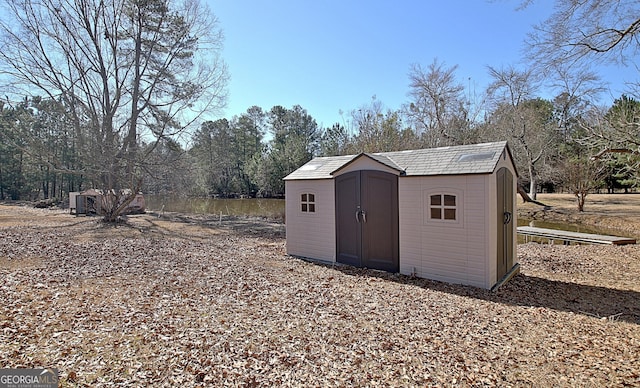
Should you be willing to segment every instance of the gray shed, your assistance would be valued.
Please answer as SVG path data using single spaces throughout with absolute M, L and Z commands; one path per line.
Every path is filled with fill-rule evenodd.
M 285 177 L 287 254 L 296 256 L 394 272 L 448 282 L 491 288 L 518 271 L 516 248 L 516 171 L 511 153 L 506 142 L 489 143 L 404 151 L 315 158 Z

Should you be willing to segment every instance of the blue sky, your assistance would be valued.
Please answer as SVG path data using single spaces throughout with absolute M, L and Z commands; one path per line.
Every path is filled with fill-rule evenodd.
M 225 35 L 223 58 L 228 64 L 230 75 L 228 106 L 223 116 L 227 118 L 243 113 L 253 104 L 268 110 L 276 104 L 289 108 L 296 104 L 301 105 L 323 128 L 342 121 L 341 110 L 346 120 L 350 111 L 370 103 L 373 95 L 388 109 L 399 109 L 408 99 L 408 74 L 411 64 L 418 63 L 426 67 L 436 58 L 450 67 L 458 64 L 457 76 L 460 82 L 473 93 L 481 94 L 488 83 L 487 66 L 500 67 L 519 64 L 522 56 L 523 41 L 534 25 L 544 20 L 552 13 L 553 0 L 538 0 L 524 10 L 515 10 L 520 1 L 449 0 L 445 1 L 417 0 L 378 1 L 320 0 L 311 1 L 299 0 L 208 0 L 211 10 L 218 18 Z M 623 80 L 634 81 L 634 70 L 607 68 L 600 72 L 603 79 L 611 82 L 612 96 L 617 98 L 623 90 Z

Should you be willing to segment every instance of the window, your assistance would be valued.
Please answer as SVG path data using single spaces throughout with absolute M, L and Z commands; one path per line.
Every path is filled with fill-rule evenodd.
M 435 227 L 458 228 L 465 228 L 464 222 L 465 218 L 464 214 L 465 200 L 463 191 L 455 187 L 432 187 L 423 191 L 422 201 L 423 213 L 423 221 L 424 225 L 430 225 Z
M 314 213 L 315 211 L 315 195 L 311 193 L 305 193 L 301 194 L 301 211 L 305 213 Z
M 495 152 L 490 152 L 492 153 L 486 153 L 466 154 L 460 155 L 457 160 L 459 162 L 472 162 L 489 160 L 494 158 L 495 154 Z
M 453 221 L 457 220 L 457 198 L 455 195 L 447 194 L 432 194 L 429 198 L 429 211 L 430 219 L 435 220 L 449 220 Z

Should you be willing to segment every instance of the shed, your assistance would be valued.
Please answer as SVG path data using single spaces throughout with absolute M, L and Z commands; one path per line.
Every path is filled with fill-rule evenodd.
M 109 199 L 109 197 L 104 195 L 102 190 L 90 189 L 80 192 L 69 192 L 69 202 L 70 212 L 76 214 L 76 216 L 85 215 L 102 215 Z M 142 193 L 138 193 L 127 206 L 123 214 L 140 214 L 145 212 L 145 200 Z M 123 191 L 123 195 L 132 192 L 130 191 Z
M 314 158 L 284 178 L 286 197 L 286 237 L 288 254 L 333 263 L 340 263 L 490 289 L 518 272 L 516 248 L 516 185 L 517 171 L 507 142 L 487 143 L 415 150 Z
M 82 192 L 76 192 L 70 193 L 70 202 L 72 197 L 74 200 L 74 205 L 72 209 L 75 210 L 76 216 L 83 215 L 98 215 L 102 214 L 102 205 L 103 197 L 102 192 L 94 189 L 90 189 Z

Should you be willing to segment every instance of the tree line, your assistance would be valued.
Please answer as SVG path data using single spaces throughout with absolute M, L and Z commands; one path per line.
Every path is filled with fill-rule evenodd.
M 522 185 L 526 185 L 531 196 L 542 190 L 573 191 L 586 185 L 588 189 L 627 190 L 636 186 L 638 181 L 637 167 L 638 155 L 634 148 L 632 128 L 636 128 L 640 117 L 640 102 L 624 94 L 606 108 L 596 108 L 563 92 L 551 100 L 523 95 L 494 97 L 491 110 L 484 109 L 481 120 L 470 118 L 470 103 L 458 84 L 452 83 L 436 92 L 432 89 L 452 73 L 453 68 L 444 69 L 435 62 L 425 73 L 416 68 L 412 74 L 416 78 L 432 80 L 432 84 L 413 82 L 410 96 L 417 96 L 402 110 L 387 110 L 377 99 L 350 112 L 345 121 L 322 129 L 305 109 L 297 105 L 290 108 L 275 106 L 267 111 L 254 105 L 238 116 L 203 122 L 184 142 L 169 138 L 153 143 L 139 142 L 140 149 L 147 154 L 144 165 L 145 177 L 142 190 L 149 193 L 213 197 L 275 197 L 284 195 L 283 177 L 313 157 L 425 148 L 503 140 L 508 140 L 514 154 Z M 0 107 L 0 199 L 19 199 L 62 198 L 70 192 L 98 186 L 90 175 L 82 173 L 94 162 L 93 147 L 87 147 L 65 119 L 63 102 L 34 97 L 14 105 L 4 104 Z M 510 69 L 508 76 L 501 71 L 490 91 L 496 94 L 502 88 L 510 91 L 524 87 L 505 83 L 506 79 L 520 79 Z M 429 95 L 449 96 L 449 100 L 427 101 Z
M 414 64 L 408 70 L 407 102 L 397 109 L 389 109 L 374 96 L 370 101 L 341 114 L 341 121 L 322 129 L 303 106 L 249 107 L 245 113 L 229 118 L 203 120 L 204 115 L 219 112 L 226 99 L 227 68 L 219 55 L 223 36 L 214 17 L 196 1 L 174 0 L 107 2 L 99 0 L 65 0 L 61 2 L 7 2 L 8 11 L 0 22 L 1 43 L 0 66 L 6 82 L 6 98 L 0 105 L 0 199 L 63 199 L 71 192 L 95 187 L 110 193 L 111 207 L 105 219 L 114 220 L 138 190 L 149 193 L 229 197 L 246 196 L 276 197 L 284 195 L 283 177 L 315 156 L 325 156 L 402 150 L 508 140 L 515 158 L 521 191 L 534 199 L 539 190 L 563 190 L 575 194 L 580 203 L 593 189 L 626 190 L 637 187 L 640 138 L 640 103 L 633 83 L 628 92 L 606 105 L 600 101 L 606 85 L 590 68 L 593 61 L 634 61 L 637 50 L 637 10 L 600 3 L 591 8 L 573 7 L 570 0 L 558 0 L 558 8 L 545 24 L 536 27 L 529 37 L 527 66 L 486 67 L 492 82 L 476 95 L 456 75 L 457 68 L 435 58 L 431 64 Z M 7 96 L 28 96 L 16 100 Z

